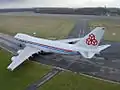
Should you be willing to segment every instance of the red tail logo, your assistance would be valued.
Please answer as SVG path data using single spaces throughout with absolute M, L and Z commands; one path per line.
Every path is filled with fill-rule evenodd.
M 90 34 L 88 38 L 86 40 L 86 44 L 95 46 L 98 45 L 98 42 L 94 34 Z

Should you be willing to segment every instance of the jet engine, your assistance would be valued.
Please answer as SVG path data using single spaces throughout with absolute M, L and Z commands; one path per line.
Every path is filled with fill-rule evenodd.
M 13 56 L 11 59 L 11 61 L 14 61 L 16 57 L 17 56 Z
M 24 50 L 18 50 L 17 53 L 19 54 Z

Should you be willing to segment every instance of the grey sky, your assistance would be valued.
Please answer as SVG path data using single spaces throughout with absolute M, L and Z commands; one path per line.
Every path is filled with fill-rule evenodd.
M 102 7 L 106 5 L 108 7 L 119 7 L 120 9 L 120 0 L 0 0 L 1 1 L 0 4 L 0 8 L 23 8 L 21 7 L 25 8 L 32 7 L 37 7 L 37 6 L 42 7 L 46 6 L 49 7 L 57 7 L 55 6 L 62 7 L 85 7 L 94 6 L 92 7 L 98 6 L 102 6 Z

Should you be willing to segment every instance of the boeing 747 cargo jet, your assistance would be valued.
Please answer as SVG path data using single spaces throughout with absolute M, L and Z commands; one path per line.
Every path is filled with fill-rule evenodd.
M 102 37 L 103 37 L 104 32 L 104 28 L 102 27 L 98 27 L 96 28 L 87 35 L 85 37 L 81 38 L 72 39 L 58 40 L 49 40 L 35 37 L 20 33 L 19 33 L 13 37 L 16 39 L 23 42 L 24 43 L 26 47 L 22 50 L 20 50 L 16 53 L 18 53 L 18 56 L 13 56 L 11 59 L 12 63 L 6 68 L 9 69 L 12 71 L 27 59 L 33 55 L 33 54 L 38 53 L 55 53 L 62 54 L 77 55 L 81 55 L 85 58 L 91 58 L 96 54 L 98 54 L 103 50 L 111 46 L 109 45 L 104 45 L 98 46 Z M 69 44 L 69 42 L 73 42 L 76 41 L 76 43 L 74 44 Z

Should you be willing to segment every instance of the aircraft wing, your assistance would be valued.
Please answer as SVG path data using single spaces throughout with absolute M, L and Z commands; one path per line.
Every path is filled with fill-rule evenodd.
M 55 41 L 58 41 L 66 43 L 70 43 L 79 41 L 81 38 L 71 38 L 73 39 L 69 39 L 57 40 Z
M 11 58 L 12 62 L 7 68 L 8 69 L 10 69 L 12 71 L 22 63 L 31 56 L 33 56 L 31 55 L 38 52 L 41 51 L 36 48 L 28 46 L 26 46 L 19 54 L 18 56 L 15 56 Z

